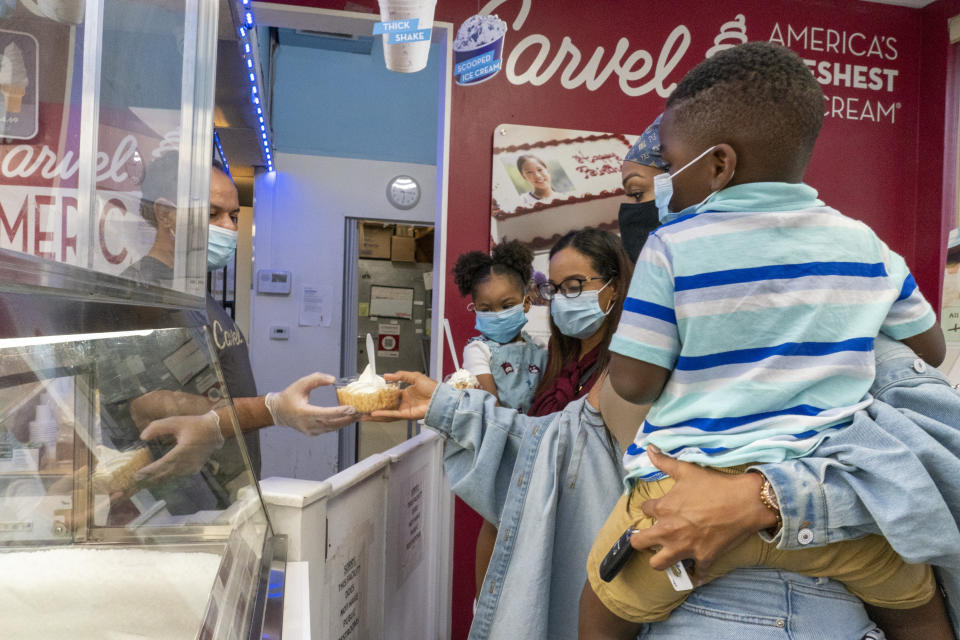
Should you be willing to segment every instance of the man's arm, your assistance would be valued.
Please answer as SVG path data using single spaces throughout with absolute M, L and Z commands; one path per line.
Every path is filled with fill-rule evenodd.
M 176 446 L 155 462 L 141 470 L 138 480 L 155 482 L 175 476 L 192 474 L 199 470 L 212 453 L 223 445 L 223 441 L 236 435 L 233 425 L 233 413 L 229 405 L 213 409 L 214 403 L 206 397 L 182 392 L 158 391 L 144 395 L 131 402 L 130 412 L 141 433 L 141 439 L 147 441 L 160 437 L 170 437 L 176 441 Z M 276 424 L 290 427 L 309 435 L 313 435 L 334 430 L 356 421 L 355 410 L 350 406 L 319 407 L 309 403 L 310 392 L 317 387 L 331 384 L 335 378 L 326 374 L 315 373 L 299 379 L 282 391 L 258 397 L 234 398 L 233 403 L 241 433 L 245 433 Z
M 932 366 L 937 367 L 943 362 L 946 354 L 946 350 L 945 341 L 941 326 L 937 322 L 927 330 L 917 335 L 900 340 L 909 347 L 921 358 Z
M 625 400 L 637 405 L 650 404 L 657 399 L 666 383 L 670 370 L 644 361 L 635 359 L 616 353 L 612 353 L 609 368 L 609 377 L 616 394 Z

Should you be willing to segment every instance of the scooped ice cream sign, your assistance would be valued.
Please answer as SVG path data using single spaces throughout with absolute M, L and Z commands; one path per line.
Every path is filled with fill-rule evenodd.
M 38 120 L 37 78 L 38 68 L 38 43 L 32 35 L 13 31 L 0 30 L 0 138 L 23 139 L 33 138 L 37 134 Z
M 458 30 L 454 46 L 454 74 L 457 84 L 466 85 L 481 83 L 495 76 L 502 69 L 502 54 L 507 24 L 495 15 L 474 15 L 466 20 Z

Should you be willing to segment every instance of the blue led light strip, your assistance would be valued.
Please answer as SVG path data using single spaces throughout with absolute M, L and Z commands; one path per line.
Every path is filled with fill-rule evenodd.
M 274 169 L 272 157 L 270 134 L 265 121 L 261 101 L 261 92 L 257 80 L 252 52 L 252 46 L 249 35 L 255 24 L 254 16 L 250 0 L 241 0 L 242 8 L 240 14 L 241 24 L 238 29 L 240 40 L 240 46 L 248 72 L 246 76 L 250 86 L 251 101 L 259 127 L 260 137 L 265 164 L 268 171 L 273 173 Z M 219 138 L 215 136 L 219 150 Z M 222 148 L 220 157 L 223 157 Z
M 220 160 L 224 167 L 226 174 L 232 179 L 232 175 L 230 171 L 229 162 L 228 162 L 223 149 L 221 143 L 218 132 L 215 129 L 213 136 L 214 143 L 218 153 Z

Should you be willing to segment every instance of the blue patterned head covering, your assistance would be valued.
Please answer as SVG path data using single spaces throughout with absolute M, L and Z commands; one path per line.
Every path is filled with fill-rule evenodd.
M 626 155 L 623 160 L 657 168 L 664 171 L 669 167 L 662 157 L 659 133 L 659 127 L 662 115 L 661 113 L 654 121 L 638 138 Z

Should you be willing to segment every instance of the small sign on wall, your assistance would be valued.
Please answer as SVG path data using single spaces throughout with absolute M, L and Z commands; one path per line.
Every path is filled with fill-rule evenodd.
M 36 38 L 30 34 L 12 31 L 0 30 L 0 109 L 0 137 L 14 139 L 31 139 L 38 133 L 38 62 L 39 48 Z
M 413 288 L 396 287 L 372 285 L 369 312 L 371 316 L 393 317 L 407 319 L 412 318 L 414 292 Z
M 377 357 L 395 358 L 399 358 L 400 340 L 400 328 L 399 324 L 385 323 L 381 323 L 378 328 L 377 349 Z

